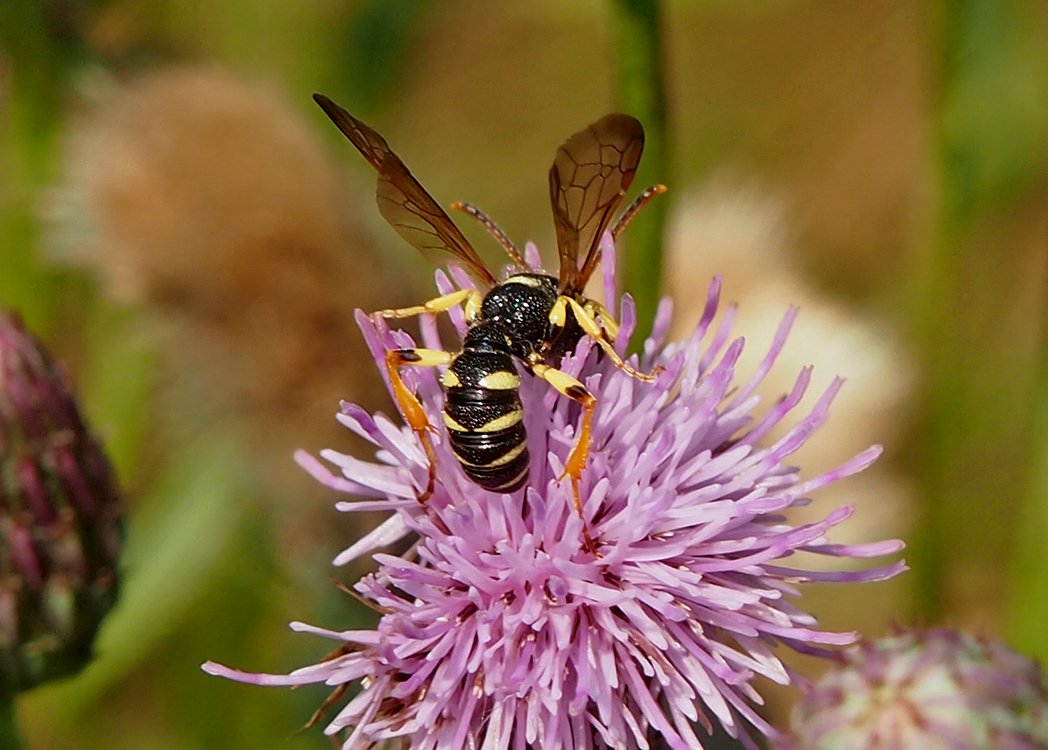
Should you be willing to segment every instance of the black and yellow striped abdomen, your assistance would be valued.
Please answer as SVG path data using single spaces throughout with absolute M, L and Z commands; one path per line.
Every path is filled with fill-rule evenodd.
M 518 395 L 519 380 L 510 351 L 491 346 L 492 337 L 474 334 L 475 328 L 468 332 L 465 349 L 455 357 L 442 379 L 445 390 L 444 421 L 448 431 L 450 446 L 470 479 L 490 491 L 511 492 L 520 488 L 527 479 L 530 459 L 527 448 L 522 406 Z

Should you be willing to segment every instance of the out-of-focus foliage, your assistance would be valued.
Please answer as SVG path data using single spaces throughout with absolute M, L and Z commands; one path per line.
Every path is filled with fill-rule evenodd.
M 312 642 L 280 627 L 294 618 L 346 629 L 365 614 L 327 579 L 353 580 L 357 571 L 332 571 L 327 562 L 357 533 L 289 460 L 294 447 L 353 449 L 332 425 L 340 396 L 393 412 L 372 369 L 361 365 L 351 311 L 408 303 L 426 293 L 429 267 L 381 221 L 373 203 L 373 175 L 309 99 L 314 90 L 325 92 L 381 131 L 438 201 L 477 201 L 517 240 L 534 239 L 554 261 L 545 172 L 563 137 L 616 106 L 611 4 L 354 2 L 114 0 L 8 0 L 0 4 L 0 304 L 17 308 L 65 362 L 130 494 L 124 597 L 101 633 L 98 660 L 78 678 L 29 693 L 18 704 L 20 723 L 29 748 L 327 747 L 316 729 L 288 739 L 324 697 L 316 691 L 270 692 L 209 678 L 198 667 L 209 657 L 250 669 L 280 671 L 316 660 Z M 1048 610 L 1048 562 L 1042 535 L 1048 513 L 1048 163 L 1048 8 L 1040 0 L 831 4 L 809 1 L 681 2 L 662 5 L 675 247 L 664 266 L 683 313 L 716 271 L 758 339 L 790 299 L 803 305 L 793 342 L 799 359 L 818 362 L 817 377 L 851 376 L 811 471 L 884 440 L 887 455 L 855 491 L 859 520 L 912 541 L 914 574 L 852 600 L 837 590 L 816 591 L 815 609 L 827 625 L 877 635 L 912 615 L 1000 634 L 1025 653 L 1048 659 L 1040 632 Z M 484 233 L 464 222 L 464 230 L 494 265 L 503 261 Z M 191 79 L 201 93 L 181 99 L 161 82 Z M 787 705 L 776 700 L 770 715 L 781 723 Z

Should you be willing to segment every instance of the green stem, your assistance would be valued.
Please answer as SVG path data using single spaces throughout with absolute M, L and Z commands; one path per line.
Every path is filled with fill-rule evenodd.
M 642 187 L 656 182 L 669 183 L 671 179 L 668 162 L 666 100 L 663 82 L 663 56 L 659 0 L 612 0 L 613 34 L 619 105 L 624 111 L 635 116 L 644 124 L 646 135 L 645 154 L 637 179 Z M 652 202 L 631 225 L 620 256 L 622 287 L 634 296 L 638 309 L 638 330 L 642 335 L 650 330 L 660 296 L 663 265 L 663 239 L 669 204 L 665 197 Z
M 16 704 L 14 694 L 0 698 L 0 750 L 20 750 L 24 747 L 17 727 Z
M 29 325 L 38 330 L 46 330 L 57 301 L 68 293 L 68 280 L 39 260 L 41 223 L 38 217 L 42 188 L 53 181 L 63 104 L 69 93 L 69 78 L 77 62 L 82 60 L 83 46 L 72 30 L 62 25 L 60 18 L 63 3 L 40 3 L 36 0 L 3 0 L 0 4 L 0 48 L 3 52 L 3 66 L 9 66 L 9 75 L 5 76 L 4 111 L 0 119 L 0 169 L 6 167 L 8 171 L 4 176 L 4 197 L 0 208 L 0 303 L 18 310 Z
M 1031 436 L 1032 449 L 1027 490 L 1022 497 L 1016 510 L 1018 533 L 1015 552 L 1012 559 L 1009 604 L 1007 619 L 1009 643 L 1024 653 L 1029 654 L 1044 663 L 1048 655 L 1048 646 L 1044 644 L 1043 627 L 1048 618 L 1048 603 L 1043 596 L 1031 595 L 1031 592 L 1044 591 L 1048 583 L 1048 552 L 1044 544 L 1044 529 L 1048 527 L 1048 327 L 1042 322 L 1040 356 L 1035 398 L 1032 405 L 1033 425 Z M 1042 299 L 1043 321 L 1048 320 L 1048 298 Z M 1048 268 L 1048 252 L 1042 259 L 1042 268 Z
M 1030 435 L 1034 350 L 1026 334 L 1038 311 L 1030 308 L 1037 280 L 1030 271 L 1030 239 L 1021 235 L 1021 218 L 1048 168 L 1046 119 L 1026 104 L 1042 100 L 1048 84 L 1034 72 L 1041 48 L 1030 29 L 1031 4 L 1022 0 L 943 0 L 934 6 L 937 93 L 933 168 L 938 206 L 913 287 L 915 337 L 925 376 L 924 411 L 914 442 L 922 506 L 909 553 L 917 587 L 917 617 L 931 623 L 949 613 L 956 618 L 975 605 L 1000 612 L 1004 588 L 997 573 L 1013 551 L 1015 498 L 1021 496 Z

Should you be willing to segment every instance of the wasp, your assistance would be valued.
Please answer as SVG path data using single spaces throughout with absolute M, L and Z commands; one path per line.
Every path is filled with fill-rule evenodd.
M 510 239 L 476 207 L 460 202 L 452 206 L 476 218 L 506 250 L 517 270 L 499 282 L 452 220 L 413 176 L 382 136 L 323 95 L 315 94 L 315 101 L 378 173 L 377 202 L 381 215 L 405 240 L 434 260 L 459 261 L 486 292 L 462 289 L 412 307 L 378 311 L 382 317 L 400 319 L 427 313 L 440 313 L 462 305 L 468 327 L 459 353 L 420 348 L 388 350 L 385 363 L 393 393 L 406 420 L 419 438 L 429 462 L 428 486 L 417 497 L 424 503 L 434 490 L 436 457 L 429 433 L 433 429 L 419 401 L 400 376 L 401 367 L 446 367 L 440 379 L 446 395 L 442 413 L 450 447 L 469 479 L 491 492 L 514 492 L 525 484 L 530 466 L 516 364 L 582 406 L 582 415 L 575 442 L 565 464 L 564 477 L 571 478 L 575 510 L 583 516 L 579 484 L 588 456 L 597 397 L 579 380 L 557 368 L 563 355 L 574 351 L 583 336 L 589 336 L 619 369 L 643 381 L 653 381 L 657 372 L 641 373 L 623 360 L 612 345 L 619 325 L 601 304 L 584 296 L 584 289 L 601 258 L 600 242 L 635 175 L 644 145 L 643 127 L 634 117 L 611 113 L 571 137 L 558 149 L 548 177 L 559 255 L 559 273 L 556 278 L 530 266 Z M 616 238 L 643 204 L 666 188 L 658 184 L 642 192 L 610 230 Z

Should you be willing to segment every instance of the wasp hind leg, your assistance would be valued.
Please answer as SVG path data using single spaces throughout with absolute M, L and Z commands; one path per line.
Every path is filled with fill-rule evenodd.
M 580 492 L 580 480 L 588 458 L 592 431 L 592 420 L 597 401 L 596 397 L 578 380 L 570 375 L 547 365 L 537 363 L 532 365 L 533 372 L 548 383 L 563 395 L 579 403 L 583 409 L 583 415 L 579 426 L 575 443 L 566 461 L 564 471 L 559 479 L 570 478 L 572 489 L 572 497 L 575 509 L 582 521 L 582 531 L 584 544 L 587 550 L 595 555 L 600 556 L 590 534 L 588 523 L 585 518 L 583 505 Z
M 454 355 L 441 350 L 427 349 L 400 349 L 386 351 L 386 367 L 395 398 L 408 424 L 418 436 L 429 464 L 427 485 L 424 491 L 416 495 L 419 502 L 424 504 L 433 493 L 436 474 L 436 455 L 429 433 L 432 427 L 419 400 L 406 385 L 400 375 L 399 368 L 403 366 L 432 367 L 450 364 Z

